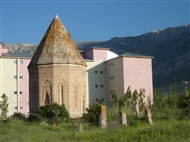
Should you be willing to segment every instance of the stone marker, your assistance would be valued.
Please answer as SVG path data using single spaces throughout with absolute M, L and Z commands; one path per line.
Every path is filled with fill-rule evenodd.
M 151 111 L 152 110 L 148 109 L 146 111 L 145 109 L 147 119 L 149 124 L 149 125 L 153 125 L 151 113 Z
M 98 124 L 101 128 L 105 128 L 106 127 L 107 117 L 107 113 L 106 106 L 100 106 L 99 110 L 98 119 Z
M 188 102 L 188 115 L 190 118 L 190 99 Z
M 79 132 L 83 132 L 83 127 L 81 123 L 79 126 Z
M 118 113 L 120 113 L 120 123 L 125 126 L 127 126 L 127 123 L 126 112 L 122 111 Z

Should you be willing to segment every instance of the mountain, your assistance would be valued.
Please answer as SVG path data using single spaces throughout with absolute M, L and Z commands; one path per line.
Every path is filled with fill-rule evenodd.
M 177 27 L 169 27 L 165 29 L 158 30 L 146 33 L 138 36 L 130 37 L 115 37 L 109 40 L 105 41 L 101 41 L 79 42 L 75 42 L 77 46 L 80 50 L 85 50 L 94 46 L 99 47 L 110 48 L 110 50 L 120 55 L 124 53 L 129 52 L 146 55 L 152 56 L 154 57 L 152 61 L 153 67 L 153 83 L 155 88 L 162 88 L 162 89 L 167 87 L 174 82 L 182 88 L 181 80 L 190 80 L 190 24 L 185 25 Z M 10 51 L 13 50 L 17 52 L 22 52 L 35 51 L 37 46 L 33 44 L 24 44 L 18 43 L 20 44 L 11 45 L 7 44 L 6 46 L 8 46 Z

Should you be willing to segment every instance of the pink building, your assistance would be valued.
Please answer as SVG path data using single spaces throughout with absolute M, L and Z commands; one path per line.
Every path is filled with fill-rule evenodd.
M 124 95 L 126 92 L 129 85 L 132 91 L 136 90 L 135 89 L 140 92 L 140 89 L 145 89 L 145 92 L 146 96 L 145 100 L 146 102 L 148 96 L 153 102 L 153 86 L 152 81 L 153 83 L 152 74 L 152 59 L 153 57 L 136 54 L 128 53 L 119 56 L 113 52 L 109 51 L 109 48 L 102 48 L 94 47 L 89 49 L 82 52 L 83 58 L 85 58 L 93 60 L 95 64 L 92 67 L 92 63 L 86 60 L 87 65 L 91 66 L 89 67 L 91 68 L 87 68 L 88 76 L 88 85 L 89 85 L 87 90 L 89 94 L 89 103 L 91 104 L 92 101 L 98 101 L 99 99 L 103 99 L 107 105 L 108 104 L 113 100 L 111 100 L 111 96 L 115 93 L 120 97 Z
M 145 89 L 146 98 L 145 101 L 146 101 L 148 96 L 152 101 L 153 97 L 153 86 L 152 81 L 153 83 L 152 76 L 152 58 L 154 57 L 140 55 L 138 54 L 127 53 L 107 61 L 107 68 L 108 74 L 107 78 L 108 78 L 109 93 L 110 95 L 116 93 L 119 97 L 123 96 L 126 92 L 128 87 L 130 86 L 131 90 L 133 91 L 136 89 L 139 93 L 140 89 Z
M 29 103 L 28 78 L 28 72 L 27 67 L 31 59 L 32 55 L 33 54 L 21 53 L 8 53 L 8 49 L 7 48 L 3 48 L 3 44 L 0 44 L 0 95 L 4 94 L 5 93 L 8 97 L 9 106 L 9 110 L 8 115 L 12 115 L 15 112 L 20 112 L 26 114 L 29 112 L 29 106 L 28 101 Z

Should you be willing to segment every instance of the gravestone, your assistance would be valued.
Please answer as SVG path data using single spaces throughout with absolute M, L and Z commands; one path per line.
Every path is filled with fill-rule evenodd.
M 106 106 L 100 106 L 99 110 L 98 119 L 98 124 L 101 128 L 105 128 L 107 126 L 106 121 L 107 123 L 107 111 Z
M 79 132 L 83 132 L 83 127 L 81 123 L 79 126 Z
M 152 118 L 151 111 L 152 110 L 148 109 L 146 110 L 145 110 L 148 123 L 150 124 L 148 125 L 153 125 Z
M 188 115 L 190 118 L 190 99 L 188 102 Z
M 120 113 L 120 123 L 125 126 L 127 126 L 127 123 L 126 112 L 122 111 L 118 113 Z

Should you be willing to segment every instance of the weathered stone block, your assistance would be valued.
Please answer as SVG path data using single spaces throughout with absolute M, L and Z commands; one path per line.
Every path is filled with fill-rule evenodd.
M 82 124 L 79 124 L 79 132 L 83 132 L 83 128 Z
M 145 110 L 148 123 L 151 125 L 153 125 L 152 118 L 151 111 L 152 110 L 149 109 Z
M 127 126 L 127 123 L 126 112 L 122 111 L 118 113 L 120 113 L 120 123 L 125 126 Z
M 106 106 L 100 106 L 99 111 L 98 122 L 99 126 L 103 128 L 107 126 L 107 110 Z

